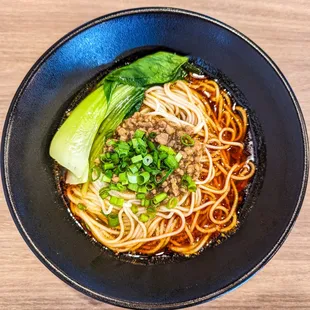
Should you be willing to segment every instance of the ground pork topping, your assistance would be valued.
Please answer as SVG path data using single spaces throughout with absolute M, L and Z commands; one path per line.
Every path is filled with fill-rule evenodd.
M 159 192 L 163 191 L 169 195 L 177 197 L 182 193 L 187 192 L 186 188 L 182 187 L 182 177 L 185 175 L 189 175 L 193 180 L 197 180 L 201 172 L 201 166 L 200 162 L 202 154 L 202 144 L 197 139 L 193 139 L 195 145 L 187 146 L 182 143 L 182 137 L 189 135 L 189 136 L 193 137 L 192 126 L 181 126 L 166 119 L 156 116 L 147 115 L 137 112 L 130 118 L 124 121 L 117 129 L 113 138 L 124 141 L 130 141 L 134 136 L 136 130 L 141 130 L 146 132 L 153 142 L 170 147 L 177 153 L 182 154 L 182 158 L 179 163 L 179 167 L 159 186 L 152 190 L 150 194 L 155 195 Z

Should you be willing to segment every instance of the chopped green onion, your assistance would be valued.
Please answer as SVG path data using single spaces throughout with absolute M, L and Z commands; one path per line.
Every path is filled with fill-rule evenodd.
M 140 155 L 144 156 L 148 153 L 146 147 L 145 147 L 141 145 L 139 145 L 136 149 L 136 153 L 138 154 L 142 154 Z
M 187 186 L 188 191 L 191 192 L 195 192 L 197 188 L 196 184 L 189 175 L 184 175 L 182 178 L 182 184 L 186 186 Z
M 80 203 L 78 203 L 77 206 L 79 209 L 85 211 L 87 208 L 84 204 Z
M 95 166 L 91 168 L 90 174 L 90 178 L 92 182 L 94 182 L 98 180 L 100 176 L 101 172 L 100 168 L 97 166 Z
M 99 157 L 100 161 L 103 162 L 107 159 L 106 158 L 105 154 L 100 154 Z
M 167 166 L 172 169 L 174 169 L 178 168 L 179 165 L 177 160 L 176 160 L 174 156 L 170 155 L 168 155 L 168 156 L 164 161 Z
M 144 199 L 146 195 L 143 193 L 138 193 L 136 196 L 137 199 Z
M 164 152 L 160 152 L 159 155 L 159 159 L 161 160 L 167 158 L 168 154 L 169 153 Z
M 137 175 L 133 174 L 127 172 L 127 175 L 129 183 L 136 184 L 137 182 Z
M 148 182 L 150 178 L 150 173 L 146 171 L 142 173 L 137 177 L 137 183 L 140 185 L 142 185 Z
M 145 141 L 141 138 L 137 138 L 137 139 L 139 146 L 141 146 L 145 148 L 147 147 L 147 145 Z
M 119 157 L 117 153 L 113 153 L 111 156 L 111 160 L 112 160 L 114 164 L 118 164 L 119 162 Z
M 130 171 L 134 174 L 137 172 L 138 172 L 139 169 L 138 168 L 136 165 L 133 164 L 129 166 Z
M 175 157 L 176 161 L 179 162 L 180 162 L 181 158 L 182 160 L 183 155 L 179 152 Z
M 105 170 L 105 174 L 108 178 L 112 179 L 113 175 L 113 172 L 111 170 L 107 170 L 106 172 Z
M 157 194 L 153 199 L 154 204 L 157 204 L 161 202 L 166 199 L 167 195 L 168 197 L 167 193 L 159 193 L 161 194 Z
M 139 130 L 139 129 L 135 131 L 134 138 L 141 138 L 145 135 L 145 131 Z
M 154 172 L 152 171 L 154 170 L 150 167 L 143 165 L 144 170 L 150 173 Z
M 147 207 L 150 205 L 151 201 L 148 199 L 142 199 L 141 202 L 142 206 Z
M 149 184 L 145 184 L 147 185 L 145 186 L 148 191 L 149 189 L 149 191 L 154 189 L 155 188 L 155 184 L 153 183 L 147 183 Z
M 109 196 L 109 192 L 105 192 L 101 194 L 100 195 L 101 199 L 104 200 L 105 199 Z
M 150 219 L 151 219 L 155 218 L 156 214 L 156 209 L 153 207 L 148 207 L 147 209 L 147 213 Z
M 150 173 L 154 176 L 155 176 L 161 173 L 161 171 L 157 169 L 155 169 Z
M 187 134 L 185 134 L 181 137 L 181 141 L 183 145 L 188 146 L 194 146 L 195 143 L 192 137 Z
M 148 139 L 147 144 L 150 149 L 151 151 L 152 149 L 152 151 L 156 149 L 155 145 L 151 140 L 150 142 Z
M 128 184 L 128 180 L 127 175 L 125 172 L 123 172 L 119 174 L 119 180 L 123 185 L 127 185 Z
M 110 179 L 107 175 L 103 174 L 101 178 L 102 183 L 103 182 L 110 183 L 111 181 L 111 177 Z
M 118 153 L 118 154 L 120 158 L 123 158 L 128 156 L 128 150 L 123 149 L 119 149 L 115 151 Z
M 197 188 L 196 184 L 194 182 L 188 185 L 188 191 L 191 192 L 196 192 Z
M 157 164 L 157 168 L 160 169 L 161 169 L 161 161 L 162 160 L 158 159 Z
M 110 201 L 110 203 L 116 206 L 122 207 L 124 202 L 124 199 L 123 198 L 119 198 L 114 196 L 111 196 Z
M 108 217 L 108 225 L 111 227 L 115 227 L 119 225 L 119 223 L 118 214 L 109 214 Z
M 153 154 L 153 161 L 155 164 L 156 166 L 159 156 L 158 155 L 158 151 L 155 150 Z
M 164 145 L 160 145 L 158 148 L 159 151 L 164 152 L 165 152 L 171 155 L 175 155 L 175 151 L 170 147 L 168 147 Z
M 138 189 L 138 193 L 147 193 L 147 187 L 145 186 L 139 186 Z
M 128 143 L 124 141 L 119 141 L 117 147 L 119 149 L 128 150 L 129 152 L 130 147 Z
M 134 139 L 131 140 L 132 142 L 133 149 L 134 147 L 136 149 L 137 148 L 139 144 L 138 145 L 138 140 L 134 138 Z
M 112 146 L 118 143 L 114 140 L 108 140 L 106 143 L 107 146 Z
M 138 191 L 138 185 L 136 184 L 130 184 L 126 187 L 130 190 L 136 192 Z
M 125 191 L 126 190 L 126 186 L 122 185 L 124 184 L 118 183 L 116 185 L 119 191 Z
M 168 209 L 172 209 L 176 207 L 178 202 L 177 198 L 175 197 L 171 198 L 168 202 L 167 207 Z
M 143 163 L 145 166 L 149 166 L 153 161 L 153 158 L 151 154 L 146 155 L 143 159 Z
M 162 179 L 161 182 L 162 183 L 172 174 L 174 170 L 172 169 L 170 169 Z
M 143 160 L 143 159 L 142 155 L 138 155 L 133 157 L 132 157 L 131 161 L 133 162 L 131 163 L 136 163 Z
M 155 132 L 151 132 L 148 137 L 151 139 L 155 138 L 157 135 Z
M 107 188 L 101 188 L 99 191 L 99 195 L 103 200 L 109 196 L 109 189 Z
M 138 211 L 138 206 L 136 205 L 132 205 L 131 208 L 132 211 L 135 215 Z
M 141 161 L 135 164 L 138 169 L 140 169 L 142 166 L 142 162 Z
M 149 216 L 146 214 L 142 214 L 139 216 L 139 220 L 144 223 L 148 221 L 149 220 Z
M 116 184 L 112 183 L 113 184 L 110 184 L 109 188 L 112 190 L 116 190 L 117 192 L 118 189 Z
M 104 170 L 114 169 L 112 168 L 114 168 L 114 164 L 112 163 L 105 163 L 104 166 Z

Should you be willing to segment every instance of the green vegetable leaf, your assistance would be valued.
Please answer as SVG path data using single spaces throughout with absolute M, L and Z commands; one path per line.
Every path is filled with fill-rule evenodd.
M 187 63 L 189 58 L 166 52 L 157 52 L 157 53 L 150 55 L 144 57 L 127 66 L 115 70 L 108 75 L 105 79 L 105 81 L 113 82 L 140 87 L 145 87 L 160 84 L 162 84 L 184 78 L 184 71 L 180 70 L 183 64 Z
M 116 128 L 122 121 L 140 109 L 144 96 L 145 89 L 153 85 L 158 85 L 184 78 L 186 71 L 181 67 L 187 62 L 189 58 L 166 52 L 157 52 L 157 53 L 144 57 L 128 65 L 113 71 L 97 84 L 97 88 L 84 99 L 73 111 L 54 136 L 50 146 L 50 156 L 56 160 L 59 164 L 68 169 L 67 182 L 74 184 L 83 183 L 88 180 L 89 168 L 92 168 L 94 161 L 102 151 L 106 138 L 112 135 Z
M 61 165 L 69 170 L 78 178 L 83 177 L 83 182 L 87 181 L 88 173 L 88 157 L 97 131 L 106 114 L 107 106 L 106 98 L 102 86 L 91 93 L 77 106 L 59 129 L 54 136 L 50 146 L 50 156 L 56 160 Z

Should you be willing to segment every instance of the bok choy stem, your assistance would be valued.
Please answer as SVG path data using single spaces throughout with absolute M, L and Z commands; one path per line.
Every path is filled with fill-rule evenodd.
M 143 100 L 145 90 L 152 85 L 158 85 L 184 78 L 186 73 L 182 66 L 188 62 L 188 58 L 171 53 L 165 52 L 158 52 L 154 54 L 146 56 L 128 65 L 115 70 L 110 73 L 102 80 L 98 84 L 96 89 L 80 102 L 53 137 L 50 147 L 50 156 L 56 160 L 59 164 L 68 169 L 67 182 L 73 184 L 84 183 L 88 181 L 89 169 L 95 164 L 95 160 L 102 151 L 106 137 L 113 134 L 117 126 L 121 123 L 123 119 L 131 116 L 135 112 L 139 110 Z

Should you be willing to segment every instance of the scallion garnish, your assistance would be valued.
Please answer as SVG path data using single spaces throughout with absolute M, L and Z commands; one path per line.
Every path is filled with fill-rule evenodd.
M 107 170 L 106 169 L 105 174 L 108 178 L 112 179 L 113 175 L 113 172 L 111 170 Z
M 184 175 L 182 178 L 182 184 L 187 187 L 188 191 L 191 192 L 195 192 L 197 188 L 196 184 L 189 175 Z
M 90 171 L 90 178 L 92 182 L 94 182 L 98 180 L 100 176 L 101 172 L 100 168 L 97 166 L 93 166 Z
M 100 188 L 99 195 L 101 198 L 102 199 L 104 199 L 108 197 L 109 195 L 109 188 L 102 188 L 101 190 Z
M 153 199 L 154 204 L 157 204 L 161 202 L 166 199 L 168 195 L 166 194 L 168 193 L 159 193 L 161 194 L 157 194 Z
M 139 129 L 138 129 L 135 131 L 134 138 L 141 138 L 145 135 L 145 131 L 143 131 Z
M 130 173 L 127 172 L 127 176 L 129 183 L 136 184 L 137 182 L 137 175 Z
M 127 188 L 132 191 L 137 192 L 138 190 L 138 184 L 128 184 Z
M 126 190 L 126 186 L 122 185 L 124 184 L 118 183 L 116 185 L 119 191 L 125 191 Z
M 141 154 L 139 155 L 135 155 L 137 156 L 132 157 L 132 160 L 131 158 L 132 163 L 136 163 L 143 160 L 143 158 Z
M 112 168 L 114 168 L 114 164 L 112 163 L 105 163 L 104 166 L 104 170 L 114 169 Z
M 139 216 L 139 220 L 144 223 L 148 221 L 149 220 L 149 216 L 146 214 L 142 214 Z
M 150 173 L 146 171 L 142 173 L 137 177 L 137 183 L 140 185 L 142 185 L 148 182 L 150 178 Z
M 137 192 L 140 193 L 147 193 L 147 187 L 145 186 L 139 186 Z
M 181 143 L 186 146 L 194 146 L 195 143 L 193 138 L 189 135 L 188 134 L 184 134 L 181 138 Z
M 137 199 L 144 199 L 146 195 L 143 193 L 138 193 L 136 196 Z
M 151 151 L 155 150 L 156 149 L 155 145 L 152 141 L 148 140 L 147 143 L 147 144 Z
M 171 147 L 164 145 L 160 145 L 150 139 L 154 138 L 156 134 L 152 133 L 147 136 L 145 131 L 139 129 L 136 130 L 132 139 L 126 142 L 124 141 L 110 140 L 105 144 L 113 147 L 113 149 L 99 156 L 101 162 L 100 166 L 96 166 L 92 169 L 95 179 L 100 175 L 100 180 L 109 184 L 109 186 L 100 190 L 99 195 L 103 200 L 109 197 L 110 203 L 116 206 L 122 206 L 125 199 L 114 197 L 109 194 L 109 190 L 123 191 L 128 190 L 136 193 L 136 198 L 141 200 L 142 206 L 157 205 L 168 197 L 165 192 L 158 194 L 151 200 L 146 198 L 146 194 L 162 184 L 177 169 L 182 158 L 182 154 L 174 151 Z M 189 191 L 196 191 L 196 184 L 188 176 L 182 177 L 182 185 L 185 185 Z M 167 204 L 167 208 L 174 208 L 177 200 L 171 198 Z M 186 139 L 186 144 L 191 140 L 185 134 L 182 138 Z
M 146 155 L 143 159 L 143 163 L 145 166 L 149 166 L 153 161 L 153 158 L 151 154 Z
M 122 198 L 117 197 L 113 196 L 111 196 L 110 201 L 111 204 L 117 206 L 122 207 L 124 202 L 124 199 Z
M 154 189 L 155 188 L 155 184 L 153 183 L 149 183 L 145 185 L 146 189 L 149 191 Z
M 103 174 L 101 178 L 102 181 L 108 183 L 112 182 L 111 181 L 111 178 L 110 178 L 105 174 Z
M 120 181 L 123 185 L 127 185 L 128 183 L 128 181 L 127 174 L 124 172 L 120 173 L 119 174 L 119 183 Z
M 77 204 L 78 209 L 83 210 L 81 211 L 85 211 L 87 208 L 84 204 L 80 203 Z
M 155 138 L 157 135 L 155 132 L 151 132 L 148 137 L 151 139 Z
M 175 155 L 176 154 L 174 150 L 170 147 L 168 147 L 164 145 L 160 145 L 158 148 L 159 151 L 164 152 L 171 155 Z
M 116 144 L 117 142 L 116 141 L 111 139 L 112 140 L 108 140 L 106 143 L 107 146 L 112 146 Z
M 149 217 L 149 219 L 153 219 L 156 215 L 156 208 L 151 206 L 150 205 L 147 209 L 147 214 Z
M 131 206 L 131 210 L 135 215 L 138 211 L 138 206 L 134 205 Z
M 180 162 L 181 158 L 182 160 L 183 155 L 179 152 L 175 157 L 176 161 L 179 162 Z
M 109 214 L 108 217 L 108 225 L 111 227 L 115 227 L 119 225 L 119 223 L 118 214 Z
M 168 155 L 168 156 L 164 161 L 167 166 L 171 169 L 177 169 L 179 165 L 178 162 L 173 155 Z
M 175 197 L 171 198 L 168 202 L 167 207 L 168 209 L 172 209 L 176 207 L 178 202 L 177 198 Z
M 159 158 L 160 160 L 164 159 L 168 157 L 168 153 L 166 152 L 160 152 L 159 154 Z

